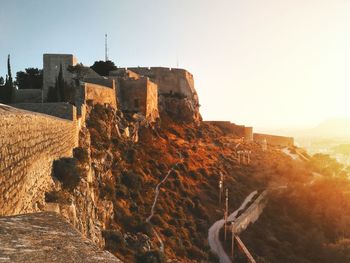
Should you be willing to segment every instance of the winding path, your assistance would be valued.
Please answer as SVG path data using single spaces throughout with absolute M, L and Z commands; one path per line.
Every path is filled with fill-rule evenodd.
M 216 221 L 210 228 L 208 234 L 208 239 L 209 245 L 212 251 L 219 256 L 220 262 L 221 263 L 231 263 L 231 260 L 224 250 L 224 249 L 221 244 L 219 237 L 219 233 L 221 228 L 223 227 L 225 222 L 224 219 L 223 219 Z M 238 213 L 246 207 L 247 205 L 253 198 L 258 192 L 257 191 L 253 191 L 253 192 L 249 194 L 239 208 L 232 213 L 228 216 L 228 222 L 230 222 L 236 219 Z

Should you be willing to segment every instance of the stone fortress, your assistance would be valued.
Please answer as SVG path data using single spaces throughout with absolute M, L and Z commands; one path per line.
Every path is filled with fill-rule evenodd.
M 23 96 L 23 102 L 19 101 L 10 107 L 3 104 L 0 108 L 0 207 L 0 215 L 13 215 L 41 210 L 37 207 L 42 199 L 43 190 L 50 180 L 52 165 L 53 160 L 63 157 L 71 157 L 73 148 L 78 147 L 79 131 L 85 124 L 86 104 L 101 104 L 120 109 L 126 113 L 136 113 L 142 116 L 150 123 L 155 122 L 159 119 L 161 110 L 187 121 L 200 121 L 198 96 L 194 87 L 193 76 L 184 69 L 154 68 L 124 68 L 112 71 L 108 77 L 101 77 L 90 69 L 78 86 L 71 84 L 78 90 L 74 99 L 75 105 L 66 102 L 46 103 L 47 94 L 50 86 L 54 85 L 59 71 L 60 65 L 64 65 L 63 70 L 63 76 L 68 83 L 72 83 L 75 77 L 73 73 L 68 72 L 66 67 L 77 65 L 77 59 L 72 55 L 44 54 L 44 73 L 43 102 L 37 103 L 38 98 L 33 98 L 34 102 L 28 102 L 28 97 Z M 264 141 L 272 145 L 285 147 L 294 146 L 293 138 L 263 134 L 253 133 L 253 128 L 222 121 L 209 121 L 220 129 L 227 135 L 231 135 L 260 143 Z
M 77 73 L 68 70 L 68 66 L 77 66 L 78 61 L 73 55 L 57 54 L 44 54 L 43 85 L 43 90 L 28 92 L 17 91 L 15 103 L 10 106 L 0 104 L 0 216 L 9 216 L 46 211 L 54 211 L 66 217 L 84 236 L 88 237 L 95 243 L 102 247 L 101 240 L 101 230 L 105 226 L 101 223 L 100 229 L 88 227 L 94 225 L 98 217 L 106 217 L 114 211 L 108 211 L 108 203 L 101 205 L 106 208 L 101 212 L 94 205 L 94 195 L 82 197 L 89 211 L 89 215 L 84 217 L 84 223 L 78 215 L 79 211 L 72 204 L 62 208 L 50 207 L 45 201 L 45 192 L 54 186 L 51 174 L 53 161 L 65 157 L 72 157 L 74 148 L 79 146 L 79 132 L 84 128 L 88 105 L 100 104 L 120 110 L 125 114 L 136 115 L 151 125 L 159 120 L 164 112 L 175 119 L 184 122 L 200 122 L 199 102 L 192 74 L 183 69 L 174 69 L 158 67 L 146 68 L 120 68 L 112 72 L 106 77 L 102 77 L 89 68 L 81 66 L 82 71 Z M 225 134 L 243 138 L 247 141 L 266 141 L 270 144 L 284 147 L 293 145 L 293 138 L 258 134 L 253 134 L 253 128 L 238 125 L 227 122 L 210 122 L 223 130 Z M 55 85 L 60 71 L 69 87 L 74 91 L 67 102 L 47 102 L 50 88 Z

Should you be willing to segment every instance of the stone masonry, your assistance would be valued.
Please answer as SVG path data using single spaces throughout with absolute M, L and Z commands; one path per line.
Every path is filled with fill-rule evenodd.
M 69 66 L 73 66 L 77 64 L 77 58 L 70 54 L 44 54 L 43 59 L 43 95 L 44 101 L 46 101 L 48 92 L 50 87 L 54 87 L 60 70 L 60 66 L 62 65 L 62 71 L 64 79 L 69 85 L 71 81 L 73 76 L 67 69 Z
M 81 263 L 93 263 L 97 262 L 106 263 L 115 263 L 122 262 L 108 252 L 100 250 L 89 240 L 84 237 L 60 216 L 54 213 L 46 212 L 42 213 L 37 213 L 13 216 L 0 218 L 0 263 L 27 263 L 38 263 L 57 262 L 66 263 L 70 262 Z
M 0 125 L 0 215 L 11 215 L 39 211 L 44 199 L 44 193 L 50 188 L 53 183 L 51 173 L 53 160 L 63 157 L 71 157 L 73 148 L 77 146 L 78 142 L 77 124 L 73 121 L 69 121 L 41 114 L 21 110 L 0 104 L 0 116 L 1 120 Z

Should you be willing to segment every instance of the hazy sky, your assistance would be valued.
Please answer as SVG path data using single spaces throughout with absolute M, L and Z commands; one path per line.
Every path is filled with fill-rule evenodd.
M 350 116 L 350 0 L 215 0 L 79 0 L 2 0 L 0 12 L 0 75 L 5 76 L 7 53 L 11 54 L 13 71 L 22 70 L 26 67 L 42 67 L 42 53 L 74 53 L 83 64 L 90 65 L 96 60 L 104 59 L 104 34 L 109 33 L 109 57 L 119 66 L 164 66 L 185 68 L 194 74 L 196 87 L 200 97 L 201 111 L 204 119 L 227 120 L 237 123 L 267 128 L 316 124 L 326 118 L 336 116 Z

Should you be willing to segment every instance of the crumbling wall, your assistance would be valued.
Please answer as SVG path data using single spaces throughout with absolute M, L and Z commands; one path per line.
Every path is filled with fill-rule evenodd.
M 276 146 L 280 146 L 287 147 L 294 146 L 294 139 L 293 137 L 289 137 L 273 135 L 268 134 L 254 133 L 253 136 L 254 141 L 258 143 L 264 143 L 266 139 L 267 144 Z
M 78 145 L 78 136 L 76 122 L 61 119 L 37 113 L 33 113 L 17 109 L 0 104 L 0 208 L 0 215 L 11 215 L 39 211 L 44 201 L 44 194 L 53 184 L 51 173 L 53 160 L 63 157 L 68 157 L 72 156 L 72 149 Z
M 12 106 L 16 108 L 30 111 L 49 115 L 68 120 L 75 121 L 77 120 L 77 116 L 76 107 L 71 104 L 64 102 L 59 102 L 55 103 L 19 103 L 11 105 Z

